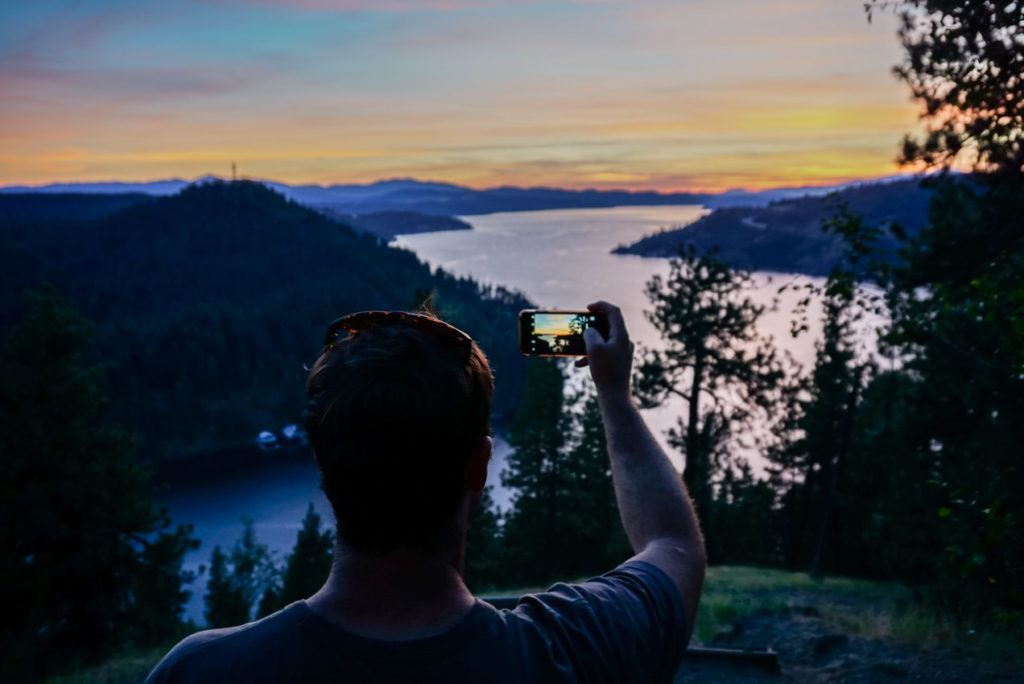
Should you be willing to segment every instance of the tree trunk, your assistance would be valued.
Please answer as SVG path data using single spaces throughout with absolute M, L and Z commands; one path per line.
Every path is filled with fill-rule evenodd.
M 829 458 L 830 474 L 824 500 L 823 499 L 821 522 L 814 555 L 809 573 L 812 579 L 818 580 L 823 579 L 823 560 L 824 548 L 827 541 L 831 521 L 834 511 L 835 497 L 844 466 L 852 431 L 852 422 L 858 395 L 857 382 L 851 390 L 843 412 L 836 447 L 834 462 Z
M 811 501 L 814 489 L 817 485 L 817 478 L 813 470 L 808 466 L 805 474 L 800 499 L 799 514 L 793 529 L 793 537 L 788 558 L 790 568 L 796 570 L 803 566 L 805 535 L 812 506 Z
M 710 513 L 710 491 L 708 455 L 704 453 L 701 443 L 699 425 L 699 402 L 701 387 L 703 381 L 705 353 L 703 349 L 698 349 L 695 355 L 692 386 L 688 404 L 688 421 L 686 433 L 686 460 L 683 478 L 688 490 L 693 497 L 699 520 L 704 529 L 708 529 Z

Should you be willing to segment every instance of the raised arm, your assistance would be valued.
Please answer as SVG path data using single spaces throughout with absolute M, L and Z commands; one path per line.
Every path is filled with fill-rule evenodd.
M 689 626 L 694 623 L 706 566 L 704 545 L 694 509 L 680 477 L 646 425 L 631 397 L 630 386 L 633 346 L 629 339 L 621 312 L 617 307 L 603 301 L 588 305 L 589 310 L 608 314 L 609 334 L 607 340 L 593 328 L 585 330 L 587 357 L 578 361 L 577 366 L 589 366 L 596 388 L 605 430 L 617 502 L 626 534 L 638 560 L 642 560 L 659 568 L 674 581 L 683 598 Z

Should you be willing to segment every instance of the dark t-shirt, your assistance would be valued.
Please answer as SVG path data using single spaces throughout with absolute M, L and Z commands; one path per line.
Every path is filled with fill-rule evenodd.
M 178 643 L 150 675 L 146 683 L 251 682 L 516 682 L 670 682 L 686 648 L 687 627 L 681 598 L 673 582 L 660 570 L 644 562 L 631 561 L 602 576 L 579 584 L 556 584 L 544 593 L 524 596 L 513 610 L 499 610 L 478 599 L 467 616 L 442 635 L 392 643 L 353 635 L 314 613 L 302 600 L 264 619 L 238 627 L 200 632 Z

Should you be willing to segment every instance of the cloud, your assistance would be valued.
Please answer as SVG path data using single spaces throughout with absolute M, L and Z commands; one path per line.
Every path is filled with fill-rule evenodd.
M 437 12 L 537 5 L 544 4 L 544 0 L 195 0 L 201 4 L 235 7 L 247 7 L 258 6 L 324 12 L 345 12 L 364 11 L 387 12 Z M 626 0 L 559 0 L 565 4 L 609 4 Z
M 260 72 L 254 68 L 227 64 L 194 66 L 151 66 L 108 68 L 88 67 L 84 70 L 51 66 L 37 59 L 23 59 L 20 63 L 0 70 L 0 91 L 9 106 L 13 103 L 27 104 L 56 98 L 54 88 L 60 88 L 60 100 L 79 108 L 89 103 L 103 103 L 122 106 L 133 104 L 153 106 L 173 100 L 196 97 L 208 98 L 243 89 L 249 84 L 263 81 Z

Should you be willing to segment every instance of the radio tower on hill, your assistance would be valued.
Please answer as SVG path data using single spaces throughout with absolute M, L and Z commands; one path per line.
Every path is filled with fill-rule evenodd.
M 235 162 L 231 162 L 232 176 L 232 182 L 237 181 L 237 171 Z

